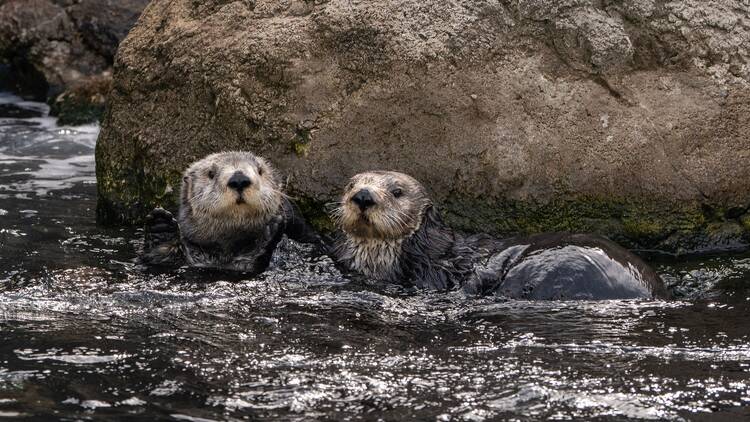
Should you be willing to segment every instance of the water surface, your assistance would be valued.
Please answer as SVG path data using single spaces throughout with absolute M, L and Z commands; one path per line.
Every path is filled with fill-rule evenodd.
M 303 259 L 291 246 L 275 256 L 272 270 L 254 279 L 198 271 L 149 272 L 132 264 L 139 244 L 139 231 L 98 227 L 95 223 L 94 148 L 98 127 L 57 128 L 43 104 L 25 102 L 8 95 L 0 95 L 0 419 L 239 420 L 265 417 L 283 420 L 379 420 L 606 419 L 736 420 L 750 417 L 750 293 L 750 253 L 654 263 L 680 299 L 669 302 L 612 301 L 539 303 L 465 298 L 458 294 L 436 295 L 416 294 L 343 277 L 326 259 Z

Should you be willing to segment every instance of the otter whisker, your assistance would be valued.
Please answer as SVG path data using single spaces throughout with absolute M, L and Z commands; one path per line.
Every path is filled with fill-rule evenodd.
M 333 216 L 343 216 L 343 215 L 345 211 L 343 208 L 339 207 L 329 211 L 328 213 Z
M 181 250 L 188 264 L 200 266 L 211 266 L 232 269 L 255 271 L 262 270 L 265 264 L 253 257 L 267 256 L 269 251 L 257 248 L 275 247 L 276 242 L 268 243 L 269 239 L 257 237 L 274 217 L 287 218 L 286 210 L 294 207 L 285 205 L 291 198 L 279 187 L 279 181 L 272 167 L 263 159 L 251 153 L 238 151 L 213 154 L 195 162 L 183 173 L 184 181 L 181 191 L 180 210 L 178 218 L 179 238 L 182 243 Z M 252 183 L 246 183 L 252 178 L 252 174 L 258 175 Z M 296 221 L 301 221 L 301 216 L 295 216 Z M 282 230 L 287 225 L 279 225 Z
M 270 190 L 275 194 L 287 199 L 298 199 L 295 197 L 293 197 L 277 189 L 272 188 L 268 189 Z
M 331 201 L 333 202 L 328 202 L 323 205 L 324 210 L 328 213 L 332 212 L 336 209 L 339 209 L 343 207 L 343 201 Z

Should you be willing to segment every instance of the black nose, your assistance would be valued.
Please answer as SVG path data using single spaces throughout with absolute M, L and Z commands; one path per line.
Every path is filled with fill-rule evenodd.
M 252 184 L 251 179 L 240 171 L 236 171 L 231 177 L 228 181 L 227 186 L 238 191 L 238 192 L 242 192 L 246 188 Z
M 370 191 L 366 189 L 362 189 L 356 193 L 351 199 L 352 203 L 353 202 L 363 211 L 368 208 L 372 207 L 375 203 L 374 199 Z

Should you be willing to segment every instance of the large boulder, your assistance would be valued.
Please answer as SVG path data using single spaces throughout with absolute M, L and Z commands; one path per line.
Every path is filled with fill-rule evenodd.
M 174 206 L 182 171 L 190 161 L 218 150 L 247 149 L 268 157 L 286 177 L 288 188 L 311 218 L 322 225 L 323 205 L 337 196 L 348 177 L 369 168 L 407 171 L 425 183 L 453 226 L 463 230 L 505 233 L 556 230 L 597 231 L 632 246 L 677 251 L 740 247 L 747 242 L 750 229 L 750 50 L 750 5 L 744 0 L 630 1 L 569 0 L 556 2 L 533 0 L 349 0 L 309 1 L 153 0 L 117 54 L 109 107 L 97 147 L 99 211 L 103 219 L 136 222 L 154 205 Z
M 0 0 L 0 77 L 0 89 L 9 89 L 28 97 L 43 100 L 50 95 L 54 95 L 90 76 L 99 75 L 111 67 L 115 51 L 149 0 Z

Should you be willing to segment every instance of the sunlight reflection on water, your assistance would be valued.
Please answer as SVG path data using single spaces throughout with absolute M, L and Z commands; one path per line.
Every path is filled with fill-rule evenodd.
M 138 418 L 196 421 L 269 418 L 289 420 L 390 419 L 450 420 L 623 418 L 688 420 L 693 414 L 743 416 L 750 405 L 750 327 L 747 323 L 750 301 L 742 287 L 750 283 L 750 255 L 710 257 L 682 262 L 660 262 L 656 267 L 682 299 L 673 301 L 533 302 L 467 298 L 459 294 L 435 295 L 409 292 L 342 276 L 330 261 L 297 256 L 294 248 L 281 249 L 269 271 L 253 279 L 201 271 L 147 272 L 131 262 L 140 243 L 138 230 L 96 227 L 94 155 L 97 127 L 56 128 L 45 106 L 0 94 L 0 103 L 28 108 L 39 116 L 20 119 L 0 118 L 0 374 L 0 417 L 71 418 Z

